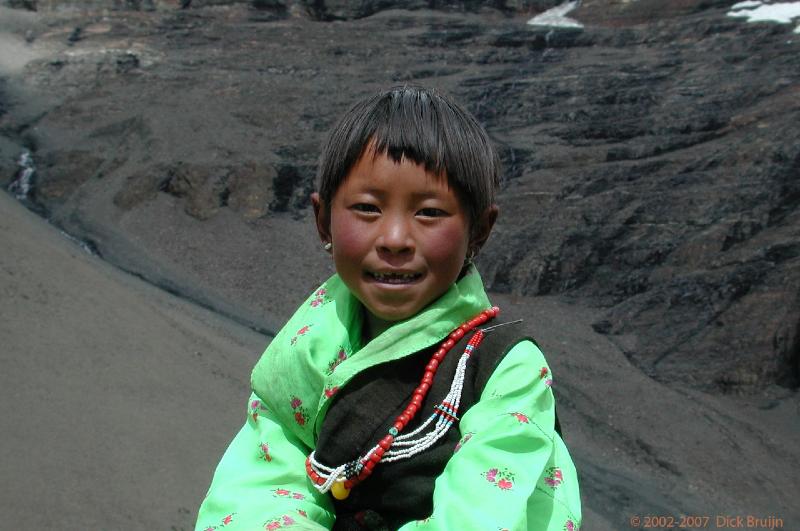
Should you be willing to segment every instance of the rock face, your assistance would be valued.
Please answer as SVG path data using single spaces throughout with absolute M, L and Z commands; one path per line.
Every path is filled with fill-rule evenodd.
M 634 514 L 772 514 L 796 522 L 797 417 L 800 346 L 800 126 L 800 37 L 787 24 L 750 24 L 727 15 L 731 1 L 585 0 L 567 15 L 584 27 L 531 27 L 525 22 L 560 1 L 393 2 L 170 0 L 0 0 L 0 175 L 0 183 L 104 259 L 151 282 L 268 333 L 278 328 L 312 287 L 333 271 L 317 239 L 308 202 L 323 134 L 354 100 L 392 84 L 419 83 L 451 92 L 485 123 L 505 163 L 498 227 L 477 262 L 505 313 L 535 324 L 556 373 L 559 413 L 581 476 L 588 530 L 627 529 Z
M 587 1 L 570 13 L 584 28 L 533 27 L 525 20 L 559 2 L 228 1 L 163 2 L 6 2 L 46 14 L 36 23 L 15 32 L 31 46 L 50 50 L 48 58 L 32 61 L 16 79 L 41 96 L 38 112 L 8 112 L 13 96 L 0 84 L 3 180 L 10 184 L 23 146 L 31 151 L 37 167 L 34 200 L 60 227 L 93 243 L 106 258 L 149 279 L 216 307 L 231 303 L 232 313 L 251 323 L 279 320 L 327 266 L 322 255 L 284 269 L 282 259 L 314 250 L 308 203 L 321 136 L 350 103 L 375 89 L 398 83 L 430 84 L 452 93 L 482 120 L 500 149 L 505 168 L 498 230 L 478 260 L 490 289 L 521 295 L 562 294 L 604 308 L 594 330 L 613 339 L 645 373 L 663 382 L 680 381 L 704 390 L 749 393 L 773 384 L 796 389 L 800 380 L 800 105 L 800 39 L 788 24 L 749 24 L 727 16 L 727 2 Z M 264 234 L 278 227 L 286 242 Z

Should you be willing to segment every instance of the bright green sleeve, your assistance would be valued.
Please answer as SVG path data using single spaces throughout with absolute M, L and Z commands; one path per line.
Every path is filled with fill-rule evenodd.
M 254 393 L 249 401 L 247 422 L 228 447 L 217 468 L 207 495 L 201 505 L 195 531 L 260 531 L 276 529 L 316 530 L 331 529 L 335 519 L 331 499 L 312 488 L 305 474 L 305 461 L 308 450 L 298 439 L 276 421 Z
M 503 359 L 487 383 L 479 401 L 464 414 L 459 424 L 462 437 L 456 451 L 435 483 L 432 514 L 428 519 L 407 523 L 400 529 L 453 530 L 574 531 L 580 527 L 581 511 L 577 474 L 571 458 L 561 438 L 554 430 L 555 411 L 551 372 L 540 350 L 529 340 L 516 345 Z

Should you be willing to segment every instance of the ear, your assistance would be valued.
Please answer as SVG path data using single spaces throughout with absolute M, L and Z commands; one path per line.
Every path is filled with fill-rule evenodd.
M 469 245 L 469 251 L 475 254 L 479 252 L 487 240 L 497 219 L 499 211 L 497 205 L 493 204 L 486 209 L 473 224 Z
M 323 244 L 332 242 L 330 231 L 330 213 L 328 208 L 324 203 L 318 193 L 316 191 L 310 195 L 315 217 L 315 222 L 318 233 Z

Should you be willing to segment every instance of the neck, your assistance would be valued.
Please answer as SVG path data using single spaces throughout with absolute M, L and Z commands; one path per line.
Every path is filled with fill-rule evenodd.
M 391 327 L 394 323 L 390 321 L 383 320 L 374 315 L 364 307 L 364 316 L 362 328 L 362 342 L 364 345 L 381 334 L 386 330 Z

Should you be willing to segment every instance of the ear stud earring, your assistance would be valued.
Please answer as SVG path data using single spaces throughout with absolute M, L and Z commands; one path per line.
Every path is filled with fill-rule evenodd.
M 326 242 L 323 247 L 325 251 L 330 251 L 332 248 L 332 243 L 330 242 Z
M 470 249 L 464 261 L 464 265 L 467 266 L 471 264 L 472 264 L 473 260 L 477 254 L 474 249 Z

